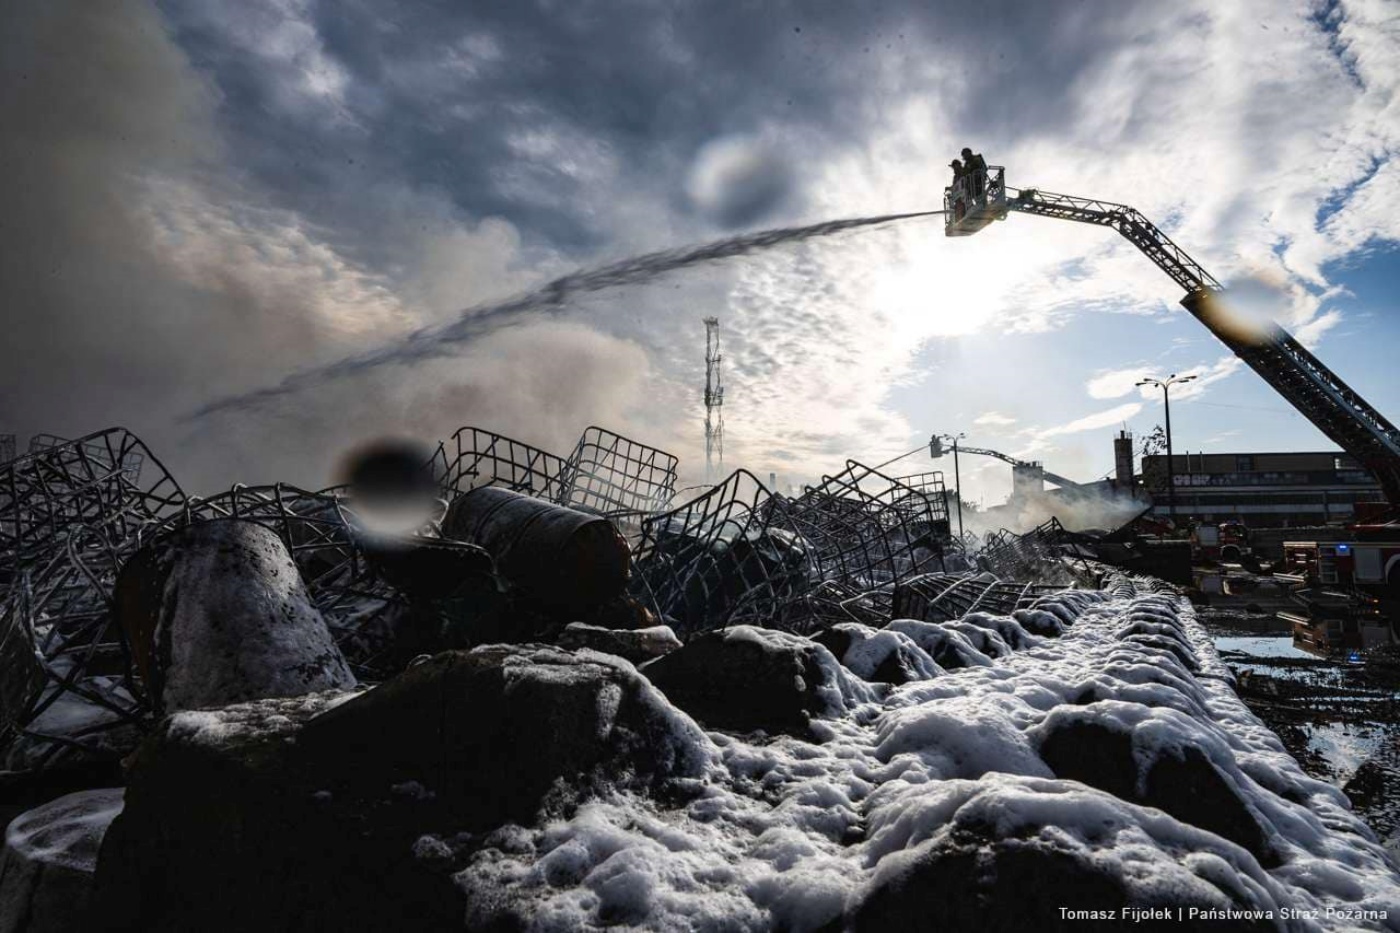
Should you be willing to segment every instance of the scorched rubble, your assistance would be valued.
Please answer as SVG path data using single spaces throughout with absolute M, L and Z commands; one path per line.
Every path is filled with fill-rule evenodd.
M 793 498 L 775 496 L 743 472 L 678 505 L 674 457 L 592 427 L 567 459 L 471 428 L 440 446 L 431 484 L 443 513 L 415 535 L 370 535 L 354 523 L 354 497 L 275 485 L 193 500 L 166 475 L 137 482 L 155 458 L 119 428 L 0 465 L 3 593 L 0 704 L 14 795 L 0 872 L 0 930 L 603 929 L 716 930 L 1066 929 L 1093 912 L 1169 913 L 1190 929 L 1226 919 L 1253 928 L 1392 927 L 1400 917 L 1400 877 L 1340 791 L 1308 777 L 1243 703 L 1189 603 L 1160 583 L 1063 555 L 1054 521 L 1020 537 L 1002 532 L 977 552 L 950 539 L 941 480 L 892 479 L 857 463 Z M 87 790 L 32 809 L 37 778 L 58 788 L 125 782 L 125 789 Z

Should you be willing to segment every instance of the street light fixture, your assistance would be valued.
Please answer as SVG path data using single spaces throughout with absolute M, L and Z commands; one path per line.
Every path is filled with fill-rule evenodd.
M 1164 400 L 1167 453 L 1167 476 L 1169 507 L 1169 515 L 1174 526 L 1175 524 L 1176 510 L 1172 439 L 1169 398 L 1169 388 L 1173 385 L 1181 384 L 1197 379 L 1196 375 L 1179 376 L 1174 373 L 1164 380 L 1151 377 L 1146 377 L 1135 384 L 1137 387 L 1152 386 L 1162 388 Z
M 965 433 L 946 433 L 933 435 L 930 441 L 930 452 L 932 457 L 941 456 L 941 440 L 951 440 L 954 457 L 959 530 L 959 540 L 963 537 L 962 503 L 958 454 L 958 442 L 966 437 Z

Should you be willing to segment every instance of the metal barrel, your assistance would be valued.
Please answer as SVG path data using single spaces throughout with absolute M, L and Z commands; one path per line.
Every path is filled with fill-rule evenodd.
M 630 554 L 625 540 L 609 520 L 498 487 L 487 486 L 471 490 L 455 498 L 442 525 L 444 537 L 480 545 L 495 559 L 498 572 L 525 597 L 552 611 L 586 612 L 622 594 L 629 578 Z
M 364 554 L 390 584 L 410 596 L 431 599 L 444 599 L 470 589 L 494 589 L 495 576 L 492 558 L 483 547 L 456 540 L 416 537 L 363 536 L 359 542 Z

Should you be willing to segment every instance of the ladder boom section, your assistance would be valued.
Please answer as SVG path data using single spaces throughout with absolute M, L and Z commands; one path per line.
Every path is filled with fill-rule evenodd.
M 1022 189 L 1014 199 L 1007 200 L 1007 208 L 1021 212 L 1108 227 L 1116 230 L 1138 248 L 1188 292 L 1202 288 L 1221 289 L 1220 284 L 1193 259 L 1137 210 L 1129 206 L 1103 201 L 1041 191 L 1037 189 Z
M 1001 460 L 1014 466 L 1038 470 L 1045 479 L 1063 488 L 1079 488 L 1081 484 L 1046 470 L 1040 464 L 1017 459 L 1001 452 L 989 449 L 960 446 L 958 450 L 962 453 L 989 456 Z
M 1217 337 L 1325 435 L 1355 459 L 1379 481 L 1388 502 L 1400 505 L 1400 431 L 1283 329 L 1274 325 L 1262 334 L 1243 334 L 1217 302 L 1223 286 L 1193 259 L 1134 208 L 1115 203 L 1023 188 L 1005 203 L 1009 210 L 1108 227 L 1122 234 L 1188 293 L 1181 303 Z
M 1188 295 L 1181 303 L 1252 369 L 1316 427 L 1376 478 L 1390 504 L 1400 503 L 1400 430 L 1283 329 L 1273 325 L 1265 334 L 1242 338 L 1238 331 L 1220 325 L 1223 315 L 1214 305 L 1218 292 L 1199 290 Z

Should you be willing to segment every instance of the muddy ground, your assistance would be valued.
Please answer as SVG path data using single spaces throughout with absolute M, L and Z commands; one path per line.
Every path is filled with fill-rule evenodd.
M 1400 648 L 1392 646 L 1371 651 L 1356 660 L 1317 657 L 1295 646 L 1288 626 L 1269 614 L 1201 607 L 1199 617 L 1213 635 L 1221 656 L 1238 678 L 1237 693 L 1279 736 L 1307 773 L 1340 787 L 1400 863 Z

